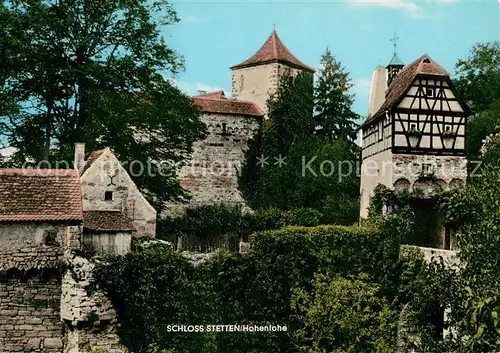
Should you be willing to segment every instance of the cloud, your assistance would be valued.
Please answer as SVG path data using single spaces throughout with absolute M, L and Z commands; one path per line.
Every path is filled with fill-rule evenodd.
M 199 94 L 199 91 L 213 92 L 214 91 L 223 90 L 226 96 L 230 96 L 231 91 L 218 86 L 198 82 L 194 83 L 186 82 L 187 81 L 172 80 L 172 83 L 183 92 L 189 95 L 195 95 Z
M 360 8 L 367 7 L 373 7 L 386 8 L 398 11 L 400 11 L 409 17 L 418 19 L 427 18 L 424 13 L 421 7 L 414 2 L 402 0 L 346 0 L 351 6 Z

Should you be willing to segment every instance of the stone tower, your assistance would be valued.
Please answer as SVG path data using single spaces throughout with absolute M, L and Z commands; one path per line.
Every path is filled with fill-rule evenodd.
M 251 57 L 240 64 L 231 67 L 232 73 L 232 97 L 241 100 L 255 102 L 267 115 L 267 100 L 271 94 L 276 92 L 282 75 L 296 75 L 301 72 L 305 71 L 313 74 L 315 70 L 311 67 L 303 63 L 294 56 L 282 42 L 274 30 L 262 47 Z

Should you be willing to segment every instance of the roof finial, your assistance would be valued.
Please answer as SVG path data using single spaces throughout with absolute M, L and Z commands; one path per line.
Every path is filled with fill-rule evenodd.
M 276 31 L 276 27 L 274 22 L 273 24 L 273 29 L 274 33 Z
M 398 37 L 397 36 L 396 32 L 394 32 L 394 36 L 391 40 L 390 38 L 390 41 L 395 43 L 393 44 L 394 50 L 394 55 L 396 54 L 397 40 L 400 38 Z

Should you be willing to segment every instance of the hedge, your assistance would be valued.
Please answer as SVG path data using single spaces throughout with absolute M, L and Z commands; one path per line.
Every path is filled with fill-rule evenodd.
M 115 257 L 98 267 L 96 276 L 100 284 L 110 295 L 119 315 L 120 325 L 119 329 L 122 342 L 134 352 L 144 352 L 148 351 L 241 353 L 256 352 L 297 352 L 312 345 L 311 341 L 297 334 L 304 328 L 304 318 L 292 305 L 294 293 L 312 293 L 318 276 L 334 279 L 342 278 L 362 280 L 367 285 L 359 287 L 364 291 L 377 287 L 376 294 L 387 299 L 365 302 L 370 304 L 392 302 L 391 289 L 388 284 L 398 257 L 398 244 L 388 232 L 373 228 L 334 226 L 308 227 L 290 227 L 279 230 L 257 232 L 251 236 L 252 250 L 246 254 L 221 252 L 209 261 L 195 267 L 179 255 L 163 247 L 159 249 L 146 249 L 120 257 Z M 207 324 L 279 324 L 288 326 L 288 332 L 242 333 L 168 333 L 169 324 L 187 324 L 192 325 Z

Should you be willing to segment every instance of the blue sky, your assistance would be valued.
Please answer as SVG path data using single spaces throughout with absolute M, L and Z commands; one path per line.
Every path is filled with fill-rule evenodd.
M 314 67 L 318 65 L 322 53 L 327 46 L 348 70 L 355 85 L 353 91 L 356 95 L 354 110 L 365 117 L 368 108 L 369 84 L 372 72 L 376 65 L 386 65 L 392 57 L 392 44 L 389 40 L 397 31 L 398 41 L 398 54 L 405 63 L 409 63 L 425 52 L 452 73 L 458 58 L 467 58 L 473 43 L 500 39 L 500 0 L 431 0 L 415 1 L 393 0 L 271 1 L 195 1 L 178 0 L 173 3 L 182 21 L 165 29 L 163 34 L 168 44 L 184 56 L 186 68 L 176 79 L 181 89 L 190 94 L 195 94 L 197 89 L 209 90 L 222 88 L 230 94 L 231 84 L 229 67 L 243 61 L 255 53 L 270 35 L 275 24 L 278 34 L 287 47 L 303 62 Z

